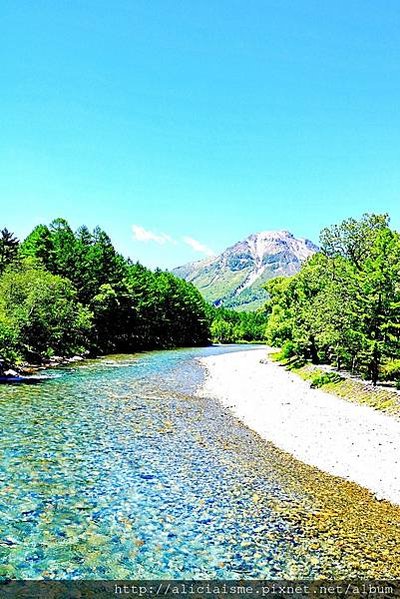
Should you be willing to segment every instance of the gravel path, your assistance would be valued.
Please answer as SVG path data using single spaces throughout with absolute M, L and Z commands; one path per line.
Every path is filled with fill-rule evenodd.
M 261 436 L 305 463 L 313 465 L 326 472 L 353 481 L 370 490 L 380 499 L 385 499 L 400 505 L 400 422 L 369 407 L 355 404 L 317 389 L 311 389 L 308 383 L 272 361 L 260 362 L 266 359 L 266 349 L 259 349 L 200 358 L 208 373 L 205 383 L 199 391 L 199 395 L 216 397 L 234 412 L 237 417 Z

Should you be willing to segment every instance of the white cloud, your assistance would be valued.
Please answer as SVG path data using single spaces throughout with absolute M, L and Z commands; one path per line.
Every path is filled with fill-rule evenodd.
M 197 252 L 198 252 L 210 257 L 215 255 L 215 252 L 208 247 L 204 245 L 197 240 L 193 238 L 188 236 L 185 236 L 182 238 L 184 242 Z
M 171 243 L 176 244 L 176 242 L 168 235 L 164 233 L 157 234 L 150 230 L 146 230 L 146 229 L 138 225 L 132 225 L 133 236 L 137 241 L 142 242 L 146 242 L 153 241 L 161 245 L 167 243 Z
M 177 241 L 169 235 L 165 233 L 157 233 L 151 230 L 146 229 L 140 225 L 134 224 L 132 226 L 133 238 L 137 241 L 146 243 L 149 242 L 154 242 L 160 245 L 168 244 L 179 245 Z M 215 256 L 215 252 L 197 240 L 189 236 L 182 236 L 181 241 L 190 247 L 195 251 L 209 257 Z

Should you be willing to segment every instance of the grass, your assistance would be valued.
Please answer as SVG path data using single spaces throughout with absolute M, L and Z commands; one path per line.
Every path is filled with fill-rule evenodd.
M 321 388 L 326 392 L 333 394 L 351 402 L 372 407 L 383 412 L 400 417 L 400 398 L 398 394 L 391 390 L 385 389 L 378 385 L 375 387 L 366 384 L 359 380 L 355 379 L 344 378 L 339 372 L 328 372 L 312 364 L 296 358 L 283 358 L 279 351 L 270 354 L 270 359 L 280 363 L 287 369 L 301 377 L 302 379 L 310 382 L 310 386 L 314 388 Z

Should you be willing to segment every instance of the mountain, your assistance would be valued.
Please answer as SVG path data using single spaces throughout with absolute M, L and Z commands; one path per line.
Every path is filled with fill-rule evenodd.
M 287 231 L 282 231 L 266 231 L 254 234 L 228 248 L 218 256 L 190 263 L 174 269 L 173 273 L 182 278 L 193 283 L 201 292 L 206 299 L 214 304 L 241 310 L 253 310 L 265 302 L 267 295 L 262 286 L 267 280 L 279 276 L 289 276 L 298 272 L 303 261 L 319 250 L 310 240 L 295 238 L 293 234 Z

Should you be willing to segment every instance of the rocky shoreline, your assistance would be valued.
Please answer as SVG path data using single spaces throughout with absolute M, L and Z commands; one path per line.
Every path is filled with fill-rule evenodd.
M 203 386 L 198 392 L 202 397 L 216 397 L 243 422 L 263 438 L 303 462 L 328 473 L 356 483 L 369 490 L 380 500 L 385 499 L 395 504 L 400 504 L 400 421 L 369 406 L 356 404 L 318 389 L 311 388 L 308 382 L 267 358 L 266 349 L 260 349 L 204 358 L 200 360 L 207 370 L 208 375 Z
M 54 356 L 45 361 L 40 364 L 32 364 L 24 363 L 21 365 L 11 368 L 6 365 L 4 361 L 0 359 L 0 383 L 7 384 L 8 382 L 13 383 L 21 381 L 22 382 L 26 381 L 29 382 L 36 378 L 39 373 L 44 369 L 53 368 L 60 366 L 83 361 L 86 358 L 83 356 L 76 355 L 71 357 L 59 356 Z

